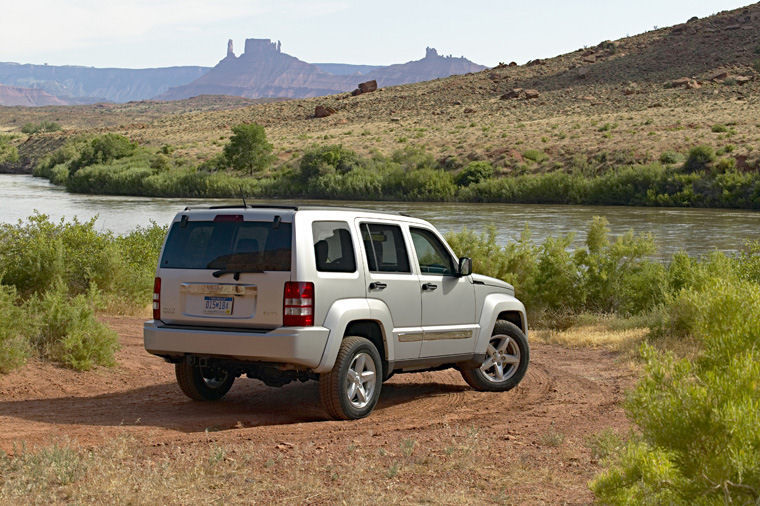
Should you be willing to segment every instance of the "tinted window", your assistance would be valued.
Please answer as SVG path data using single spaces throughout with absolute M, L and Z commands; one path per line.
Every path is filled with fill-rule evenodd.
M 408 257 L 400 227 L 394 225 L 374 224 L 361 224 L 362 238 L 370 271 L 379 272 L 410 272 Z
M 292 224 L 281 222 L 275 227 L 273 222 L 231 222 L 189 221 L 184 224 L 180 223 L 172 223 L 160 265 L 163 268 L 202 269 L 229 270 L 235 272 L 288 271 L 291 267 Z
M 314 222 L 312 226 L 316 264 L 317 270 L 324 272 L 356 272 L 356 263 L 350 231 L 346 222 L 322 221 Z
M 424 229 L 410 228 L 412 241 L 414 245 L 420 268 L 421 273 L 427 273 L 447 275 L 455 275 L 456 271 L 454 267 L 453 261 L 448 251 L 440 240 L 430 231 Z

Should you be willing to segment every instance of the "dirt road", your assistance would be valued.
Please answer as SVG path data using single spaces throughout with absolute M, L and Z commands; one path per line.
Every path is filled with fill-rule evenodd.
M 128 434 L 147 447 L 158 448 L 209 443 L 233 445 L 252 441 L 275 452 L 288 448 L 303 448 L 341 460 L 348 448 L 397 449 L 406 440 L 430 449 L 431 455 L 446 446 L 456 434 L 477 433 L 485 461 L 496 459 L 506 468 L 516 464 L 534 478 L 519 484 L 510 498 L 536 502 L 587 502 L 592 498 L 585 484 L 600 469 L 588 444 L 591 436 L 609 427 L 623 433 L 629 425 L 620 406 L 624 390 L 632 384 L 633 373 L 614 353 L 598 350 L 579 350 L 532 343 L 532 362 L 525 380 L 515 390 L 501 394 L 475 392 L 468 387 L 456 371 L 397 375 L 383 386 L 380 402 L 371 417 L 353 422 L 326 421 L 318 401 L 318 391 L 316 383 L 293 383 L 281 389 L 267 387 L 255 380 L 239 379 L 223 402 L 199 403 L 186 399 L 174 382 L 173 367 L 146 353 L 142 346 L 142 319 L 111 316 L 105 321 L 120 334 L 121 344 L 117 368 L 78 373 L 36 361 L 0 379 L 0 448 L 9 451 L 22 440 L 29 446 L 49 444 L 63 437 L 77 446 L 95 447 L 119 435 Z

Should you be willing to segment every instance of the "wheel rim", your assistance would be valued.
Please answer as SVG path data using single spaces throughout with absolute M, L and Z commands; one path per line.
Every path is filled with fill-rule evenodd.
M 228 377 L 228 372 L 216 370 L 217 371 L 211 371 L 207 369 L 201 369 L 201 377 L 204 383 L 208 388 L 213 389 L 218 389 L 224 384 Z
M 520 360 L 520 350 L 517 341 L 511 337 L 506 335 L 496 335 L 491 338 L 488 346 L 485 360 L 481 366 L 480 370 L 487 380 L 496 383 L 501 383 L 511 378 L 516 372 L 519 366 Z
M 345 388 L 345 393 L 350 404 L 355 408 L 360 409 L 364 408 L 370 403 L 373 398 L 376 386 L 377 377 L 377 373 L 374 361 L 368 353 L 362 352 L 354 356 L 349 366 L 346 377 Z

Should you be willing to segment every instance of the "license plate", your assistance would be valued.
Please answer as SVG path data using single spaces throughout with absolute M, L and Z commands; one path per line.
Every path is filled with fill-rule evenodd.
M 218 314 L 231 315 L 233 307 L 233 297 L 223 297 L 205 296 L 203 310 L 204 314 Z

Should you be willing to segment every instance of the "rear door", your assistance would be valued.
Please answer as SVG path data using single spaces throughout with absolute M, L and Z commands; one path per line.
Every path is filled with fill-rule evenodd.
M 420 274 L 419 278 L 422 306 L 421 324 L 424 332 L 420 357 L 427 357 L 453 355 L 464 355 L 472 353 L 475 347 L 476 331 L 479 327 L 475 322 L 475 292 L 470 276 L 458 276 L 454 258 L 439 236 L 432 229 L 410 226 L 409 230 L 414 249 L 414 255 L 419 267 Z
M 361 232 L 362 242 L 368 270 L 366 295 L 368 299 L 376 299 L 382 301 L 390 310 L 393 322 L 393 336 L 396 361 L 419 358 L 422 341 L 420 288 L 418 276 L 412 271 L 409 252 L 411 247 L 406 241 L 404 231 L 398 224 L 379 221 L 369 221 L 357 220 L 357 224 Z
M 264 213 L 232 214 L 228 211 L 215 214 L 191 215 L 174 222 L 171 226 L 159 265 L 158 275 L 161 279 L 161 320 L 167 324 L 205 326 L 216 326 L 269 329 L 281 326 L 284 283 L 291 279 L 293 229 L 291 216 L 289 222 L 282 216 Z

